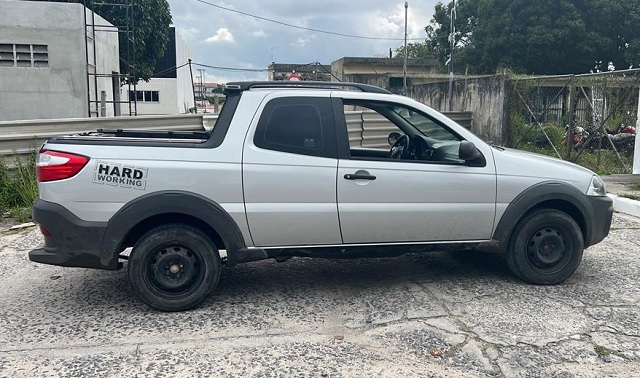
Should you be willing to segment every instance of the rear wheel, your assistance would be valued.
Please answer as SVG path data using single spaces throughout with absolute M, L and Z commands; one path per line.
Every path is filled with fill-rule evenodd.
M 561 283 L 571 276 L 580 264 L 582 258 L 584 247 L 583 235 L 577 223 L 566 213 L 552 209 L 540 209 L 527 215 L 521 220 L 513 231 L 506 257 L 507 262 L 511 270 L 520 278 L 530 283 L 547 285 Z
M 131 289 L 143 302 L 152 307 L 164 311 L 181 311 L 195 307 L 207 298 L 218 283 L 221 271 L 221 263 L 217 249 L 212 241 L 206 235 L 196 228 L 182 224 L 170 224 L 153 229 L 143 236 L 135 245 L 130 256 L 128 266 L 128 275 Z

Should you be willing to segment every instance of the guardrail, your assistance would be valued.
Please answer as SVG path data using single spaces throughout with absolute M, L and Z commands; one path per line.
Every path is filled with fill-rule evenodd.
M 198 114 L 193 115 L 174 115 L 119 117 L 43 120 L 9 121 L 0 121 L 0 157 L 4 158 L 8 166 L 12 166 L 14 154 L 25 159 L 51 137 L 94 131 L 98 129 L 164 130 L 197 130 L 213 128 L 218 115 Z M 390 132 L 398 130 L 395 126 L 383 117 L 372 111 L 351 111 L 346 114 L 350 145 L 374 148 L 388 148 L 387 139 Z M 444 112 L 447 116 L 467 128 L 471 128 L 472 120 L 472 112 Z
M 98 129 L 162 130 L 199 130 L 212 127 L 218 115 L 208 115 L 198 114 L 196 115 L 173 115 L 118 117 L 67 119 L 41 120 L 11 121 L 0 121 L 0 157 L 4 158 L 8 166 L 13 166 L 14 155 L 24 158 L 28 157 L 48 139 L 52 137 L 94 131 Z

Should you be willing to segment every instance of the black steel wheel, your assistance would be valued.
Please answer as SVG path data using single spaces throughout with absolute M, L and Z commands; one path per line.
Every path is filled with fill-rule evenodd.
M 219 255 L 217 249 L 211 240 L 199 230 L 188 225 L 180 224 L 170 224 L 153 229 L 143 236 L 135 245 L 130 256 L 128 266 L 128 275 L 131 289 L 143 302 L 152 307 L 164 311 L 180 311 L 192 308 L 204 301 L 217 284 L 220 276 L 221 266 Z
M 580 264 L 582 258 L 584 247 L 583 235 L 575 220 L 565 213 L 554 209 L 539 209 L 525 216 L 517 225 L 512 234 L 506 257 L 507 262 L 511 270 L 520 278 L 530 283 L 547 285 L 561 283 L 571 276 Z

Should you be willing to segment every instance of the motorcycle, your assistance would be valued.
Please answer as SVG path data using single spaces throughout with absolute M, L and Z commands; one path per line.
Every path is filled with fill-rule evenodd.
M 585 148 L 589 148 L 593 149 L 600 148 L 611 148 L 611 145 L 615 146 L 616 150 L 633 150 L 635 144 L 636 128 L 630 125 L 626 125 L 623 123 L 615 130 L 604 129 L 604 133 L 601 129 L 596 129 L 590 132 L 581 127 L 575 127 L 571 137 L 573 148 L 577 150 Z M 568 145 L 568 131 L 561 143 L 562 147 Z M 610 143 L 607 139 L 611 141 Z

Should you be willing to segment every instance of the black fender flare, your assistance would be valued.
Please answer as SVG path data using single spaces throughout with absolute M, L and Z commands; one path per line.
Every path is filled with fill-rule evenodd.
M 234 251 L 246 248 L 244 238 L 238 226 L 231 216 L 217 203 L 203 196 L 194 193 L 182 191 L 158 191 L 141 196 L 127 203 L 117 212 L 112 216 L 107 225 L 101 244 L 101 263 L 114 269 L 118 266 L 118 258 L 121 244 L 129 232 L 141 222 L 151 217 L 170 213 L 187 215 L 197 218 L 211 227 L 220 235 L 230 257 Z
M 523 216 L 533 208 L 541 203 L 549 201 L 562 201 L 571 204 L 578 212 L 582 219 L 575 219 L 583 231 L 585 243 L 589 241 L 593 232 L 592 222 L 589 221 L 594 218 L 594 211 L 585 194 L 572 185 L 566 183 L 554 181 L 546 181 L 533 185 L 522 192 L 511 201 L 498 223 L 495 229 L 492 239 L 500 242 L 500 250 L 505 251 L 507 247 L 512 231 Z

